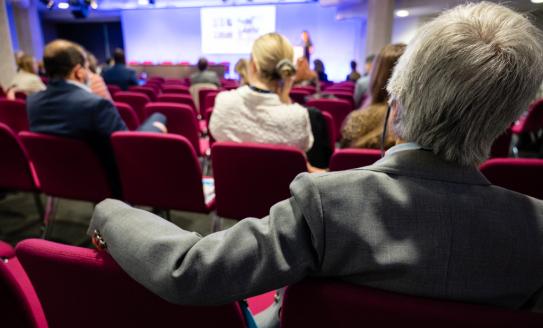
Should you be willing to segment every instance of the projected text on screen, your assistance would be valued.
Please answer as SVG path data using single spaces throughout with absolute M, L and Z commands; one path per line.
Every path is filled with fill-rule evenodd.
M 253 41 L 261 35 L 275 31 L 275 24 L 276 10 L 275 6 L 237 6 L 234 7 L 201 8 L 201 35 L 202 53 L 207 54 L 246 54 L 251 52 Z

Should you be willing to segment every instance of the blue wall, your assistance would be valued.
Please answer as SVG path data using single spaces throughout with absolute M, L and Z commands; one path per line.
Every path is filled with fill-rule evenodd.
M 150 60 L 155 62 L 170 61 L 178 62 L 183 61 L 195 62 L 201 55 L 200 8 L 178 8 L 168 9 L 124 10 L 121 15 L 127 60 L 142 61 Z M 359 19 L 355 19 L 339 21 L 335 19 L 336 9 L 332 7 L 323 7 L 316 3 L 309 4 L 293 4 L 277 5 L 276 24 L 277 32 L 283 34 L 295 45 L 299 44 L 301 30 L 306 30 L 310 32 L 315 48 L 312 58 L 319 58 L 324 61 L 329 78 L 335 80 L 343 80 L 348 73 L 350 60 L 360 58 L 365 42 L 365 22 Z M 249 54 L 231 55 L 214 54 L 205 56 L 211 61 L 219 62 L 228 61 L 232 63 L 231 67 L 241 57 L 247 58 Z

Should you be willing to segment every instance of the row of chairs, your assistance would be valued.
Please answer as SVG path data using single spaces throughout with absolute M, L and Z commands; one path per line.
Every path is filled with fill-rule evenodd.
M 107 253 L 84 248 L 65 245 L 37 239 L 29 239 L 19 243 L 15 250 L 0 240 L 0 308 L 2 312 L 2 326 L 22 328 L 115 327 L 168 327 L 181 324 L 185 326 L 240 328 L 248 326 L 238 302 L 215 306 L 193 306 L 172 304 L 153 294 L 130 278 Z M 281 327 L 341 327 L 417 325 L 423 327 L 540 327 L 543 323 L 543 315 L 529 312 L 501 309 L 487 306 L 409 296 L 345 283 L 336 280 L 311 278 L 287 287 L 281 311 Z

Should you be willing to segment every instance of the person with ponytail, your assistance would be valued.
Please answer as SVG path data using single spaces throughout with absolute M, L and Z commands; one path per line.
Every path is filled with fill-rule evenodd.
M 248 75 L 248 85 L 243 86 L 238 89 L 218 94 L 210 121 L 209 131 L 217 141 L 250 142 L 292 146 L 307 152 L 312 146 L 314 141 L 308 112 L 304 107 L 291 101 L 289 94 L 293 84 L 296 71 L 293 61 L 293 49 L 289 41 L 283 36 L 277 33 L 269 33 L 260 37 L 254 42 L 250 60 L 247 65 Z

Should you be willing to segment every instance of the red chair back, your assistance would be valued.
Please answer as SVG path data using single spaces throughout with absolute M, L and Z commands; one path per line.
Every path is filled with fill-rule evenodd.
M 16 99 L 17 100 L 0 99 L 0 123 L 4 123 L 17 133 L 21 131 L 28 131 L 29 129 L 28 117 L 26 109 L 26 104 L 24 100 Z
M 105 169 L 95 153 L 87 143 L 79 140 L 29 132 L 21 132 L 19 135 L 35 167 L 40 183 L 40 187 L 43 192 L 51 196 L 88 201 L 96 203 L 111 196 L 111 190 Z
M 8 243 L 0 241 L 0 307 L 2 315 L 1 321 L 2 327 L 33 328 L 46 328 L 48 327 L 43 310 L 35 292 L 26 274 L 15 255 L 15 252 Z
M 122 90 L 119 86 L 111 84 L 107 84 L 107 88 L 109 92 L 112 97 L 118 92 L 122 91 Z
M 491 183 L 502 187 L 540 199 L 543 199 L 543 170 L 543 159 L 527 159 L 505 158 L 495 158 L 487 161 L 480 166 L 481 171 Z
M 512 138 L 512 132 L 511 128 L 509 128 L 501 135 L 495 140 L 493 144 L 491 149 L 490 156 L 492 158 L 502 158 L 507 157 L 509 156 Z
M 331 94 L 337 98 L 338 99 L 344 100 L 348 102 L 349 102 L 351 110 L 355 108 L 353 93 L 348 91 L 340 91 L 326 89 L 326 93 Z
M 328 132 L 329 143 L 330 149 L 332 150 L 332 154 L 335 151 L 336 139 L 337 138 L 335 134 L 335 126 L 334 119 L 330 113 L 322 111 L 321 113 L 326 123 L 327 130 Z
M 150 102 L 150 98 L 146 95 L 141 93 L 135 92 L 124 91 L 120 91 L 115 94 L 112 98 L 117 102 L 121 102 L 129 104 L 136 113 L 140 122 L 144 122 L 146 118 L 144 112 L 144 108 L 147 103 Z
M 203 88 L 198 91 L 199 98 L 200 114 L 203 119 L 205 116 L 205 112 L 209 107 L 213 107 L 215 102 L 215 98 L 220 91 L 221 90 Z
M 188 94 L 162 94 L 157 97 L 157 102 L 159 102 L 174 103 L 187 105 L 191 107 L 193 111 L 196 115 L 198 114 L 196 108 L 195 104 L 192 98 L 193 97 Z
M 183 306 L 170 303 L 149 291 L 126 274 L 108 253 L 85 248 L 65 245 L 43 240 L 29 239 L 19 243 L 16 248 L 17 255 L 28 274 L 42 303 L 49 325 L 56 328 L 94 328 L 98 326 L 111 327 L 173 327 L 181 324 L 188 327 L 244 327 L 244 321 L 239 306 L 235 303 L 218 306 Z M 96 319 L 89 313 L 95 313 Z
M 289 185 L 298 174 L 306 171 L 306 160 L 303 152 L 298 149 L 284 146 L 247 143 L 216 142 L 211 149 L 212 163 L 215 181 L 216 207 L 218 216 L 239 220 L 248 217 L 263 217 L 269 214 L 270 207 L 280 201 L 290 197 Z
M 342 327 L 346 328 L 366 326 L 371 327 L 398 327 L 402 326 L 417 327 L 441 327 L 445 328 L 468 327 L 541 327 L 543 323 L 543 315 L 525 311 L 516 311 L 471 304 L 409 296 L 330 280 L 308 279 L 287 288 L 281 312 L 281 328 L 304 327 Z
M 168 78 L 164 80 L 164 85 L 186 85 L 185 80 L 183 79 Z
M 145 86 L 130 86 L 127 91 L 141 93 L 146 95 L 149 97 L 150 101 L 155 101 L 156 99 L 156 92 L 154 88 L 153 87 Z
M 308 93 L 312 94 L 316 93 L 316 88 L 313 86 L 310 85 L 306 86 L 296 86 L 291 89 L 294 90 L 298 91 L 298 90 L 310 92 Z
M 296 89 L 292 89 L 289 94 L 289 95 L 293 102 L 303 105 L 306 103 L 305 99 L 306 97 L 311 95 L 310 91 L 306 90 Z
M 162 93 L 165 94 L 181 94 L 190 95 L 189 88 L 188 86 L 182 85 L 172 85 L 164 84 L 162 88 Z
M 125 124 L 129 130 L 137 130 L 140 125 L 141 124 L 138 117 L 136 113 L 129 104 L 124 103 L 120 102 L 115 102 L 114 104 L 118 111 Z
M 513 127 L 513 133 L 517 134 L 530 132 L 534 133 L 538 131 L 543 128 L 543 98 L 532 103 L 529 107 L 527 115 L 519 120 Z
M 340 149 L 335 152 L 332 156 L 330 162 L 330 171 L 339 171 L 352 169 L 366 166 L 371 165 L 381 158 L 381 151 L 374 149 Z
M 149 77 L 148 82 L 155 81 L 161 84 L 162 84 L 166 81 L 165 80 L 163 77 L 157 76 L 151 76 L 153 77 Z
M 124 200 L 132 204 L 150 206 L 163 209 L 172 209 L 195 212 L 209 213 L 210 207 L 206 206 L 202 182 L 202 174 L 199 162 L 191 144 L 186 138 L 176 135 L 139 132 L 117 132 L 112 135 L 112 143 L 121 178 Z
M 5 125 L 0 123 L 0 153 L 2 154 L 0 157 L 0 172 L 4 172 L 0 176 L 0 189 L 10 189 L 26 191 L 34 191 L 38 190 L 39 183 L 34 173 L 33 167 L 31 165 L 26 151 L 17 137 L 10 128 Z
M 148 104 L 145 109 L 147 116 L 157 112 L 161 113 L 166 116 L 168 133 L 180 135 L 188 139 L 194 149 L 197 156 L 201 156 L 199 140 L 199 128 L 197 120 L 193 110 L 190 106 L 184 104 L 156 102 Z
M 335 126 L 334 127 L 334 133 L 338 141 L 341 137 L 341 128 L 343 123 L 345 119 L 349 114 L 352 110 L 352 105 L 348 101 L 340 99 L 320 98 L 322 99 L 314 99 L 307 102 L 306 105 L 308 107 L 314 107 L 324 112 L 328 113 L 333 117 Z

